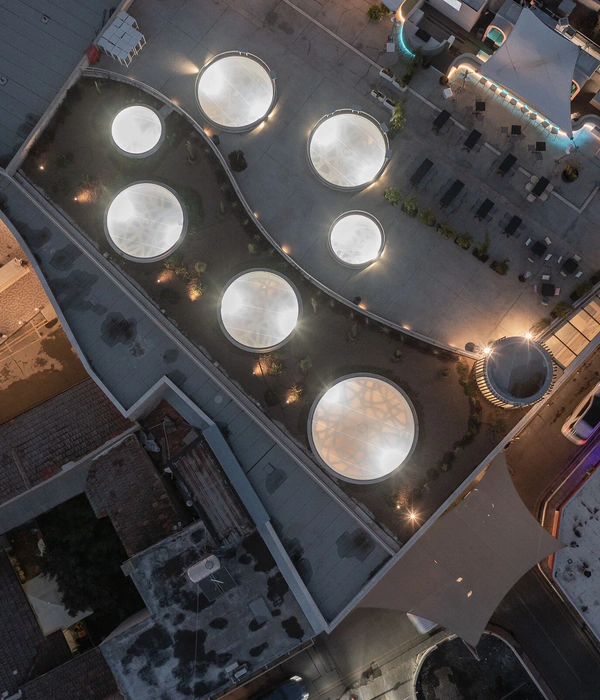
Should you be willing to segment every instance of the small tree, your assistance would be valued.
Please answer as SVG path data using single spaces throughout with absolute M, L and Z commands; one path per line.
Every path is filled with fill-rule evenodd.
M 469 249 L 473 241 L 473 236 L 467 233 L 463 233 L 456 238 L 455 241 L 458 246 L 465 250 Z
M 390 187 L 385 190 L 383 195 L 386 200 L 393 206 L 397 206 L 401 201 L 401 194 L 399 190 L 394 187 Z
M 564 301 L 560 301 L 555 307 L 552 313 L 553 317 L 561 319 L 564 318 L 570 314 L 573 309 L 571 305 Z
M 367 13 L 369 20 L 373 22 L 379 22 L 387 16 L 388 16 L 392 13 L 382 2 L 372 5 L 368 8 Z
M 411 195 L 406 198 L 402 204 L 401 208 L 403 212 L 412 217 L 417 216 L 419 210 L 418 207 L 418 202 L 414 196 Z
M 299 363 L 300 369 L 303 373 L 307 373 L 312 367 L 312 362 L 309 356 L 305 356 L 307 357 L 302 358 Z
M 437 230 L 445 239 L 452 239 L 457 237 L 457 231 L 453 227 L 447 224 L 440 224 L 437 226 Z

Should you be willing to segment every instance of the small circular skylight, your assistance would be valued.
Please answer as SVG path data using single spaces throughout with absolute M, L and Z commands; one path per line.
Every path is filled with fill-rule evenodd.
M 142 262 L 150 262 L 163 258 L 172 252 L 184 237 L 187 219 L 184 209 L 174 192 L 166 186 L 151 182 L 138 182 L 127 187 L 117 194 L 109 206 L 105 221 L 105 227 L 108 240 L 115 249 L 126 258 Z
M 114 118 L 111 127 L 111 136 L 117 148 L 127 155 L 136 156 L 145 156 L 157 150 L 161 143 L 164 135 L 162 120 L 154 109 L 143 105 L 132 105 L 121 110 Z
M 314 403 L 308 420 L 308 434 L 312 449 L 322 462 L 340 477 L 349 481 L 368 483 L 384 479 L 403 465 L 414 449 L 418 431 L 416 414 L 411 402 L 400 388 L 383 378 L 372 374 L 356 374 L 339 379 L 323 392 Z
M 363 267 L 373 262 L 381 255 L 384 245 L 384 235 L 382 226 L 375 218 L 365 212 L 354 211 L 343 214 L 334 221 L 329 234 L 329 243 L 332 254 L 340 263 L 350 267 Z
M 388 139 L 374 118 L 365 113 L 345 110 L 340 110 L 324 117 L 315 125 L 309 138 L 308 147 L 309 162 L 318 176 L 332 187 L 343 189 L 359 189 L 371 183 L 379 177 L 385 166 L 387 159 Z
M 218 55 L 205 65 L 199 74 L 196 89 L 199 106 L 206 118 L 218 127 L 236 131 L 250 130 L 266 118 L 274 105 L 276 97 L 275 84 L 269 69 L 263 61 L 250 54 L 238 52 L 229 52 Z
M 231 280 L 226 287 L 221 300 L 219 315 L 222 328 L 232 342 L 243 349 L 255 352 L 266 352 L 278 348 L 288 340 L 296 325 L 300 311 L 300 298 L 295 288 L 283 275 L 265 269 L 257 269 L 242 273 Z

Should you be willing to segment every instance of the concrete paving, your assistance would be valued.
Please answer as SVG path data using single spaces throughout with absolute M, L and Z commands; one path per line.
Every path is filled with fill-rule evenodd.
M 420 71 L 411 84 L 411 92 L 392 95 L 406 100 L 407 127 L 392 143 L 393 159 L 381 179 L 366 190 L 351 194 L 330 190 L 316 179 L 307 162 L 306 145 L 311 127 L 319 118 L 335 109 L 357 105 L 384 122 L 390 117 L 369 94 L 373 87 L 396 90 L 380 77 L 377 65 L 390 66 L 399 56 L 382 52 L 390 27 L 387 20 L 377 24 L 366 22 L 367 1 L 267 0 L 171 0 L 133 3 L 131 9 L 149 43 L 128 69 L 103 56 L 99 66 L 145 82 L 179 104 L 210 133 L 214 131 L 199 112 L 194 94 L 197 70 L 216 53 L 243 48 L 261 57 L 277 74 L 278 103 L 266 124 L 247 134 L 220 133 L 222 153 L 242 148 L 250 167 L 237 177 L 244 194 L 271 235 L 305 270 L 333 290 L 351 300 L 359 295 L 368 309 L 391 322 L 461 349 L 469 341 L 480 345 L 507 334 L 521 334 L 553 307 L 553 301 L 565 300 L 578 280 L 559 276 L 558 257 L 580 253 L 585 276 L 600 266 L 600 248 L 591 236 L 600 198 L 594 196 L 582 215 L 579 210 L 593 191 L 600 169 L 592 155 L 600 144 L 589 130 L 576 138 L 584 166 L 577 183 L 566 185 L 554 177 L 556 192 L 573 206 L 552 194 L 546 202 L 527 203 L 525 185 L 531 174 L 543 175 L 563 168 L 553 160 L 565 154 L 566 141 L 547 139 L 537 127 L 512 114 L 507 106 L 482 95 L 480 87 L 468 81 L 455 100 L 444 101 L 436 70 Z M 432 206 L 441 220 L 472 234 L 480 244 L 488 234 L 490 261 L 509 259 L 510 273 L 504 278 L 427 227 L 386 203 L 382 196 L 385 187 L 394 186 L 409 194 L 408 179 L 424 157 L 431 157 L 439 171 L 425 189 L 416 193 L 420 206 Z M 354 271 L 339 265 L 327 251 L 328 228 L 338 215 L 350 209 L 365 209 L 379 218 L 386 229 L 387 243 L 383 258 L 366 270 Z M 533 287 L 541 282 L 543 260 L 529 264 L 525 240 L 550 236 L 553 268 L 547 271 L 562 293 L 545 308 Z M 466 183 L 466 198 L 454 214 L 442 213 L 437 203 L 447 184 L 458 176 Z M 434 137 L 430 125 L 439 108 L 448 108 L 457 121 L 448 134 Z M 514 151 L 525 171 L 503 179 L 494 172 L 507 151 Z M 499 220 L 507 213 L 520 215 L 525 224 L 512 241 L 499 234 Z M 461 147 L 467 133 L 476 123 L 490 147 L 468 155 Z M 497 204 L 486 224 L 475 221 L 471 208 L 487 197 Z M 500 135 L 499 126 L 521 122 L 526 139 L 516 145 Z M 468 120 L 465 109 L 476 97 L 487 101 L 484 123 Z M 541 164 L 527 154 L 527 144 L 546 139 L 547 151 Z M 525 284 L 518 281 L 518 274 L 532 273 Z M 463 80 L 457 72 L 454 87 L 462 87 Z

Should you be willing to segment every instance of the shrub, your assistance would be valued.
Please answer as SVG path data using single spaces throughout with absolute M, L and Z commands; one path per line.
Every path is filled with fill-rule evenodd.
M 266 405 L 271 407 L 280 404 L 280 397 L 278 393 L 272 389 L 268 389 L 264 394 L 264 398 Z
M 297 384 L 293 384 L 290 388 L 287 393 L 286 398 L 286 403 L 289 404 L 297 402 L 301 397 L 303 393 L 303 388 Z
M 64 168 L 68 166 L 73 162 L 74 158 L 74 153 L 70 152 L 65 152 L 60 154 L 57 159 L 57 166 L 60 168 Z
M 411 195 L 406 198 L 402 204 L 401 208 L 403 212 L 412 217 L 417 216 L 419 210 L 418 206 L 418 202 L 414 196 Z
M 245 170 L 248 166 L 242 150 L 236 150 L 229 153 L 228 157 L 231 170 L 235 172 L 241 172 Z
M 396 206 L 400 203 L 401 199 L 401 195 L 399 190 L 394 187 L 389 187 L 384 192 L 384 197 L 392 206 Z
M 194 164 L 197 160 L 197 155 L 194 147 L 191 141 L 187 139 L 186 143 L 186 147 L 188 155 L 187 158 L 189 164 Z
M 380 2 L 372 5 L 368 8 L 367 13 L 369 20 L 373 22 L 379 22 L 390 14 L 391 12 L 384 4 Z
M 351 327 L 348 333 L 348 338 L 353 341 L 357 339 L 358 335 L 358 325 L 355 321 L 351 326 Z
M 268 353 L 259 361 L 263 372 L 270 376 L 279 376 L 283 371 L 283 360 L 278 353 Z
M 392 138 L 401 131 L 404 126 L 406 121 L 405 110 L 405 106 L 403 101 L 396 101 L 392 115 L 389 124 L 389 129 L 388 136 Z
M 437 232 L 441 234 L 444 238 L 449 239 L 457 238 L 457 231 L 453 227 L 447 224 L 441 224 L 437 226 Z
M 566 317 L 570 314 L 573 309 L 572 305 L 571 305 L 564 301 L 560 301 L 555 307 L 551 314 L 553 317 L 561 319 Z
M 202 262 L 196 262 L 194 266 L 195 271 L 198 275 L 202 275 L 206 270 L 207 266 L 206 262 L 200 261 Z
M 424 208 L 419 211 L 418 216 L 418 221 L 428 226 L 434 226 L 436 222 L 436 218 L 435 213 L 432 208 Z
M 220 217 L 224 217 L 226 213 L 225 203 L 222 201 L 220 201 L 220 204 L 218 209 L 217 212 Z
M 400 361 L 402 358 L 402 351 L 400 348 L 396 348 L 394 351 L 393 356 L 394 361 Z
M 530 332 L 534 335 L 540 333 L 551 325 L 551 319 L 547 317 L 542 317 L 530 328 Z
M 248 243 L 248 251 L 251 256 L 255 256 L 259 254 L 259 246 L 255 243 L 252 242 Z
M 490 268 L 498 274 L 503 276 L 507 275 L 509 268 L 508 264 L 509 260 L 507 258 L 502 261 L 494 261 L 490 264 Z
M 600 282 L 600 271 L 596 271 L 589 279 L 590 283 L 594 286 Z
M 469 249 L 473 241 L 473 236 L 467 233 L 460 234 L 455 240 L 455 243 L 461 248 L 465 250 Z
M 202 297 L 204 292 L 204 287 L 199 280 L 193 280 L 189 286 L 189 292 L 191 300 L 194 301 L 197 299 Z
M 579 283 L 569 297 L 574 301 L 578 299 L 588 293 L 593 288 L 593 284 L 589 281 Z
M 171 304 L 175 304 L 179 302 L 181 297 L 179 293 L 175 290 L 168 288 L 163 288 L 160 292 L 160 300 Z
M 311 357 L 306 356 L 299 361 L 300 370 L 304 373 L 308 372 L 311 368 L 312 366 L 312 362 L 310 358 Z

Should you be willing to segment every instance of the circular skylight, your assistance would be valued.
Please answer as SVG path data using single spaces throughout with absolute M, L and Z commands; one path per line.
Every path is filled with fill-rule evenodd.
M 112 138 L 116 146 L 125 154 L 135 156 L 145 156 L 156 150 L 162 141 L 164 131 L 162 122 L 157 112 L 148 106 L 138 105 L 132 105 L 121 110 L 112 121 L 111 132 Z
M 166 256 L 174 250 L 183 238 L 187 221 L 184 209 L 173 191 L 165 186 L 150 182 L 140 182 L 126 187 L 112 201 L 107 212 L 105 224 L 108 240 L 119 253 L 125 257 L 136 261 L 151 262 Z
M 319 396 L 312 407 L 308 425 L 309 440 L 314 452 L 324 464 L 345 480 L 364 483 L 378 481 L 386 477 L 403 465 L 414 449 L 418 432 L 416 414 L 411 402 L 400 388 L 383 378 L 370 374 L 358 374 L 344 377 L 338 380 Z
M 388 141 L 379 124 L 369 115 L 361 112 L 339 111 L 324 117 L 317 123 L 310 135 L 308 145 L 309 161 L 318 176 L 331 186 L 342 189 L 358 189 L 367 185 L 379 177 L 386 163 Z
M 275 84 L 268 68 L 259 58 L 246 53 L 228 52 L 217 56 L 204 66 L 198 77 L 196 90 L 199 107 L 209 121 L 221 128 L 235 130 L 249 130 L 266 118 L 274 105 L 276 96 Z
M 222 328 L 231 341 L 239 347 L 255 352 L 265 352 L 278 348 L 286 342 L 296 326 L 300 311 L 300 299 L 296 290 L 284 276 L 268 270 L 259 269 L 244 272 L 232 279 L 226 287 L 221 300 L 219 315 Z
M 491 345 L 489 353 L 476 363 L 476 380 L 484 395 L 493 403 L 509 408 L 529 405 L 541 399 L 552 385 L 554 378 L 554 369 L 550 353 L 540 344 L 532 340 L 514 336 L 500 339 Z
M 354 211 L 345 213 L 336 219 L 331 228 L 329 238 L 330 249 L 334 257 L 342 264 L 352 267 L 363 267 L 373 262 L 380 256 L 384 246 L 384 233 L 380 223 L 373 217 L 365 212 Z

